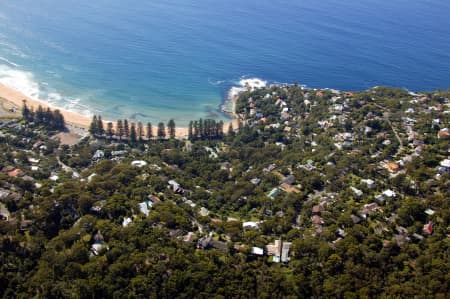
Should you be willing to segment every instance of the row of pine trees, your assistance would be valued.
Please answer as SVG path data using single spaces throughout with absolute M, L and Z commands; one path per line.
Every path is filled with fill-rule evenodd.
M 94 115 L 91 123 L 89 129 L 90 134 L 97 137 L 101 137 L 116 138 L 120 140 L 126 139 L 132 142 L 140 141 L 145 139 L 149 140 L 154 139 L 165 139 L 168 137 L 171 139 L 175 138 L 176 134 L 176 125 L 174 120 L 172 118 L 167 124 L 167 128 L 163 122 L 158 123 L 155 136 L 152 125 L 149 121 L 145 126 L 142 122 L 130 122 L 126 119 L 118 119 L 115 125 L 111 122 L 106 122 L 106 129 L 101 116 Z M 215 120 L 209 119 L 201 120 L 196 121 L 190 121 L 188 129 L 188 136 L 189 140 L 208 139 L 221 139 L 224 135 L 223 127 L 224 125 L 223 121 L 216 122 Z M 228 129 L 230 135 L 233 131 L 231 123 Z
M 24 100 L 22 110 L 22 115 L 24 119 L 28 122 L 32 122 L 39 126 L 43 126 L 51 130 L 65 130 L 65 122 L 64 117 L 59 110 L 53 110 L 53 112 L 50 108 L 44 109 L 40 104 L 35 112 L 32 108 L 30 109 Z
M 154 131 L 151 123 L 149 121 L 144 128 L 144 124 L 141 122 L 136 123 L 132 122 L 131 123 L 126 119 L 122 120 L 122 119 L 117 120 L 115 125 L 111 122 L 106 122 L 106 128 L 104 127 L 104 123 L 101 116 L 94 115 L 88 131 L 94 136 L 101 137 L 105 136 L 109 138 L 127 139 L 131 142 L 135 142 L 139 140 L 144 140 L 145 137 L 148 140 L 156 138 L 161 139 L 166 139 L 168 135 L 171 139 L 175 138 L 176 132 L 176 127 L 175 122 L 173 119 L 168 122 L 167 129 L 164 123 L 160 122 L 157 127 L 156 137 L 154 135 Z

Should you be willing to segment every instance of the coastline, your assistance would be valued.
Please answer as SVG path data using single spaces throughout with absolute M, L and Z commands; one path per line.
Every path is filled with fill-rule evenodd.
M 58 109 L 64 117 L 70 131 L 74 129 L 78 131 L 82 130 L 86 132 L 86 134 L 92 120 L 91 118 L 77 113 L 54 106 L 44 101 L 30 97 L 12 88 L 0 83 L 0 97 L 20 110 L 23 105 L 23 100 L 26 100 L 27 106 L 36 110 L 40 104 L 40 106 L 54 110 Z M 224 123 L 224 131 L 226 132 L 230 123 L 232 124 L 235 130 L 237 127 L 237 116 L 235 112 L 237 96 L 232 98 L 233 104 L 233 113 L 230 115 L 234 118 L 230 121 Z M 188 134 L 188 127 L 176 127 L 176 138 L 187 138 Z M 156 122 L 153 126 L 153 133 L 156 137 L 157 130 L 157 126 Z M 105 126 L 110 120 L 103 120 Z

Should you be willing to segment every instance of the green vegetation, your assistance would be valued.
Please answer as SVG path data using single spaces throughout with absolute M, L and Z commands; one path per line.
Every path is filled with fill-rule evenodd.
M 384 87 L 351 93 L 328 90 L 314 90 L 291 85 L 270 87 L 242 93 L 237 102 L 237 112 L 241 118 L 237 128 L 227 128 L 228 134 L 223 135 L 223 124 L 210 120 L 192 121 L 189 126 L 189 140 L 174 139 L 175 122 L 159 123 L 153 136 L 152 126 L 118 120 L 116 126 L 109 122 L 103 132 L 96 115 L 90 128 L 91 136 L 82 139 L 74 146 L 61 145 L 47 133 L 48 129 L 42 124 L 37 126 L 26 110 L 22 120 L 0 122 L 0 297 L 79 298 L 446 298 L 449 291 L 449 269 L 450 177 L 449 154 L 450 92 L 411 94 L 402 90 Z

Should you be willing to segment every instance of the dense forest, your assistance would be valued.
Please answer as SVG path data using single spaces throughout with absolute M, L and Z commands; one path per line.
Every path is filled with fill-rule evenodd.
M 188 139 L 175 138 L 175 122 L 152 124 L 132 123 L 122 120 L 104 125 L 101 116 L 94 116 L 89 134 L 74 145 L 63 144 L 53 136 L 65 125 L 58 112 L 24 110 L 22 119 L 0 121 L 0 296 L 6 298 L 268 298 L 447 298 L 449 292 L 450 248 L 450 146 L 450 91 L 412 93 L 400 89 L 380 87 L 361 92 L 309 89 L 294 85 L 273 86 L 242 92 L 236 102 L 240 123 L 233 129 L 211 119 L 190 122 Z

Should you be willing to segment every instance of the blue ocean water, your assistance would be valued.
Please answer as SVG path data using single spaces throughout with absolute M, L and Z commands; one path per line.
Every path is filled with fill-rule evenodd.
M 295 82 L 312 87 L 325 87 L 346 90 L 360 90 L 379 85 L 390 85 L 417 91 L 450 88 L 450 0 L 390 0 L 355 0 L 312 0 L 229 0 L 225 1 L 209 0 L 155 0 L 149 1 L 89 0 L 0 0 L 0 81 L 26 93 L 46 100 L 61 107 L 89 115 L 95 113 L 112 120 L 125 117 L 155 122 L 176 118 L 178 124 L 186 124 L 189 120 L 204 117 L 226 118 L 218 109 L 229 88 L 245 77 L 257 77 L 273 82 Z

